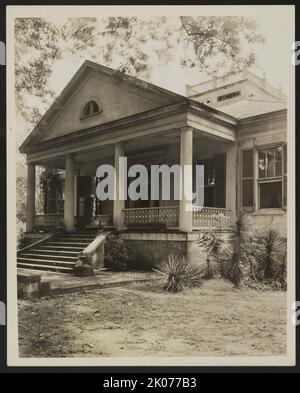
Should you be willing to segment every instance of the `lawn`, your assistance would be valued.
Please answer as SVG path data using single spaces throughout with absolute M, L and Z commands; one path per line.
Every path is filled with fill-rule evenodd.
M 133 356 L 217 356 L 240 355 L 275 355 L 284 354 L 286 350 L 286 292 L 258 292 L 251 289 L 234 289 L 231 284 L 220 280 L 211 280 L 203 283 L 200 288 L 187 290 L 178 294 L 163 293 L 153 288 L 153 283 L 132 284 L 123 287 L 68 294 L 31 301 L 19 301 L 19 348 L 21 357 L 66 357 Z

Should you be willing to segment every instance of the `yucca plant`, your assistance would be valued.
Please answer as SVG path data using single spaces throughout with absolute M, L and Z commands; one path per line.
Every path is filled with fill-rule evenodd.
M 282 290 L 286 290 L 287 288 L 287 254 L 286 250 L 282 250 L 276 255 L 274 268 L 275 270 L 275 274 L 274 279 L 275 277 L 275 282 L 277 282 Z
M 242 262 L 244 258 L 246 249 L 249 239 L 247 230 L 248 226 L 248 217 L 247 213 L 243 210 L 239 210 L 236 214 L 232 215 L 230 219 L 229 230 L 230 228 L 229 236 L 229 240 L 231 243 L 231 248 L 227 253 L 227 257 L 224 263 L 223 270 L 223 275 L 233 283 L 235 287 L 239 288 L 243 278 L 243 269 Z
M 206 257 L 206 266 L 204 270 L 204 274 L 203 278 L 210 279 L 216 275 L 217 271 L 215 264 L 213 263 L 211 259 L 217 256 L 220 252 L 223 244 L 223 240 L 220 234 L 216 232 L 208 232 L 200 235 L 197 243 L 202 250 L 204 250 Z
M 268 229 L 262 238 L 262 249 L 261 253 L 259 257 L 260 270 L 262 275 L 265 280 L 268 280 L 274 278 L 276 266 L 276 257 L 278 253 L 282 250 L 283 244 L 281 240 L 280 236 L 278 232 L 272 229 Z
M 153 270 L 157 273 L 158 277 L 158 284 L 161 289 L 169 292 L 176 293 L 181 291 L 187 287 L 193 287 L 198 286 L 202 283 L 201 276 L 201 270 L 199 266 L 190 264 L 183 257 L 174 253 L 167 257 L 167 259 L 156 265 Z

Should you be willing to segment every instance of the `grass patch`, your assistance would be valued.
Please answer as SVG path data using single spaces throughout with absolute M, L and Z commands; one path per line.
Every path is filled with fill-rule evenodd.
M 232 288 L 232 284 L 222 280 L 213 279 L 204 282 L 200 288 L 191 288 L 179 293 L 173 294 L 162 292 L 153 281 L 131 284 L 123 288 L 88 291 L 84 294 L 69 294 L 39 300 L 19 302 L 19 341 L 20 357 L 77 357 L 122 356 L 218 356 L 241 355 L 277 355 L 284 354 L 286 350 L 286 320 L 287 316 L 285 292 L 259 292 L 252 289 L 243 288 L 239 290 Z

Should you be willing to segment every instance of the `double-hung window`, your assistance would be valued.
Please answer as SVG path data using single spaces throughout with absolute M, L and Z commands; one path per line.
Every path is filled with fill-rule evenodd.
M 259 209 L 274 208 L 282 208 L 284 205 L 284 196 L 286 187 L 284 180 L 284 161 L 285 163 L 284 154 L 284 145 L 260 149 L 258 151 L 258 205 Z
M 253 149 L 245 150 L 242 153 L 242 206 L 248 210 L 271 209 L 285 208 L 287 203 L 287 152 L 286 145 L 281 144 L 274 146 L 258 148 L 255 155 Z

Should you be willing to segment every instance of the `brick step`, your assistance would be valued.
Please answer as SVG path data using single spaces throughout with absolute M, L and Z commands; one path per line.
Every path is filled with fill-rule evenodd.
M 52 255 L 47 254 L 26 252 L 21 254 L 20 257 L 36 259 L 46 259 L 50 260 L 69 261 L 73 262 L 72 261 L 76 262 L 77 260 L 77 256 L 71 256 L 52 254 Z
M 73 261 L 63 261 L 57 260 L 39 259 L 35 259 L 23 257 L 18 257 L 17 259 L 17 263 L 21 263 L 30 264 L 35 264 L 51 266 L 64 267 L 68 267 L 73 268 L 75 264 L 75 262 Z
M 73 270 L 73 268 L 69 267 L 63 267 L 51 265 L 42 265 L 33 263 L 29 264 L 29 263 L 18 262 L 17 265 L 18 268 L 29 269 L 41 270 L 45 271 L 49 271 L 65 273 L 71 273 Z

